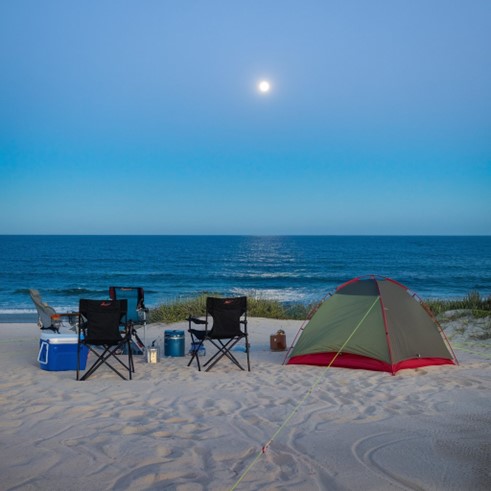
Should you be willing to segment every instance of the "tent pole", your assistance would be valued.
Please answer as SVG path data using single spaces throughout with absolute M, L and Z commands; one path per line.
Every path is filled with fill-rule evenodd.
M 385 312 L 385 308 L 378 283 L 378 280 L 374 280 L 377 286 L 378 293 L 380 301 L 380 304 L 386 337 L 389 354 L 391 367 L 391 373 L 394 377 L 395 374 L 394 369 L 394 365 L 390 336 L 388 331 L 388 327 L 387 318 Z

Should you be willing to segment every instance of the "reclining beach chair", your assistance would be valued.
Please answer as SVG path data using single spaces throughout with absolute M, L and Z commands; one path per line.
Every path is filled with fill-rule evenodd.
M 196 359 L 198 370 L 201 370 L 200 357 L 199 352 L 204 343 L 208 341 L 216 347 L 217 351 L 203 366 L 208 371 L 219 362 L 222 358 L 226 357 L 240 369 L 244 369 L 232 351 L 239 341 L 244 340 L 248 371 L 250 371 L 249 346 L 247 327 L 247 297 L 223 298 L 208 297 L 206 301 L 206 316 L 204 320 L 192 317 L 188 317 L 189 325 L 188 333 L 190 333 L 192 342 L 192 356 L 188 366 Z M 192 324 L 203 325 L 205 329 L 194 329 Z M 210 316 L 213 322 L 210 329 Z
M 132 342 L 134 353 L 143 354 L 146 348 L 146 325 L 148 309 L 144 306 L 144 291 L 142 287 L 117 287 L 113 286 L 109 288 L 109 295 L 112 300 L 119 300 L 126 299 L 128 304 L 127 318 L 128 326 L 131 332 Z M 143 342 L 140 338 L 137 333 L 138 327 L 143 327 Z
M 64 326 L 72 330 L 76 328 L 78 317 L 78 312 L 62 313 L 58 313 L 50 306 L 42 301 L 39 291 L 35 289 L 29 289 L 29 294 L 36 308 L 38 315 L 38 325 L 41 330 L 50 330 L 56 333 L 59 333 L 59 329 Z
M 93 300 L 81 299 L 79 305 L 80 318 L 79 325 L 77 357 L 77 380 L 87 380 L 97 369 L 105 365 L 125 380 L 131 380 L 134 369 L 132 355 L 130 347 L 131 333 L 127 328 L 123 332 L 119 326 L 126 326 L 127 300 Z M 87 370 L 84 375 L 80 378 L 81 347 L 85 345 L 96 358 L 92 365 Z M 122 369 L 128 372 L 128 376 L 123 376 Z M 123 356 L 127 356 L 127 361 L 123 361 Z M 126 355 L 121 354 L 124 349 Z M 117 363 L 117 368 L 113 367 Z

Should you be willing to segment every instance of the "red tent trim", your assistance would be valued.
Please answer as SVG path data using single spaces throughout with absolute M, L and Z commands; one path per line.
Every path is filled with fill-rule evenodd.
M 339 353 L 330 352 L 328 353 L 318 353 L 295 356 L 289 359 L 287 364 L 295 364 L 338 367 L 343 368 L 362 369 L 388 372 L 393 374 L 402 369 L 412 369 L 434 365 L 455 365 L 454 360 L 443 358 L 416 358 L 401 361 L 392 365 L 383 361 L 359 355 L 347 353 Z

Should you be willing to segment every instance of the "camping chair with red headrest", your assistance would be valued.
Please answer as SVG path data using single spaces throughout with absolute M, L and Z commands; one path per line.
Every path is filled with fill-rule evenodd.
M 141 287 L 129 287 L 111 286 L 109 289 L 109 295 L 112 300 L 118 300 L 126 299 L 128 303 L 127 320 L 129 328 L 131 332 L 132 342 L 134 354 L 143 354 L 146 348 L 146 326 L 148 309 L 144 306 L 144 289 Z M 139 327 L 143 327 L 143 342 L 137 332 Z
M 79 303 L 79 310 L 80 314 L 77 357 L 77 380 L 86 380 L 97 370 L 104 365 L 108 367 L 122 378 L 130 381 L 134 370 L 132 352 L 130 348 L 131 332 L 126 326 L 127 300 L 93 300 L 81 299 Z M 94 362 L 81 378 L 79 377 L 80 367 L 80 351 L 84 344 L 96 358 Z M 121 367 L 128 371 L 127 379 L 121 372 Z M 112 365 L 109 361 L 118 363 L 119 370 Z M 127 362 L 122 359 L 126 352 Z M 121 326 L 126 327 L 121 331 Z
M 203 366 L 208 371 L 225 357 L 242 370 L 244 369 L 232 351 L 236 344 L 243 339 L 245 343 L 245 351 L 248 371 L 250 371 L 249 346 L 247 327 L 247 297 L 222 298 L 208 297 L 206 301 L 206 320 L 190 317 L 188 318 L 189 324 L 188 332 L 190 333 L 192 342 L 191 358 L 188 367 L 195 359 L 199 370 L 201 370 L 200 357 L 199 353 L 204 343 L 208 341 L 217 348 L 216 352 Z M 192 329 L 192 324 L 204 325 L 204 329 Z M 210 329 L 209 325 L 209 317 L 214 321 Z

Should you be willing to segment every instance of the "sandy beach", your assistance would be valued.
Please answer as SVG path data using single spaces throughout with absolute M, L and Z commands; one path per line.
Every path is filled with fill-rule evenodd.
M 86 382 L 76 382 L 74 371 L 50 372 L 38 369 L 37 356 L 40 332 L 35 324 L 0 324 L 0 471 L 3 490 L 171 490 L 189 491 L 238 489 L 247 490 L 486 490 L 491 488 L 491 340 L 474 339 L 479 326 L 460 319 L 446 322 L 446 331 L 461 364 L 402 371 L 395 376 L 381 372 L 305 366 L 282 366 L 285 352 L 270 352 L 268 336 L 283 328 L 290 344 L 302 322 L 249 319 L 252 372 L 241 372 L 225 360 L 207 374 L 187 365 L 189 357 L 164 358 L 157 364 L 148 364 L 138 356 L 133 382 L 122 381 L 108 370 L 99 371 Z M 147 328 L 147 340 L 162 337 L 165 329 L 187 329 L 185 322 L 171 325 L 153 324 Z

